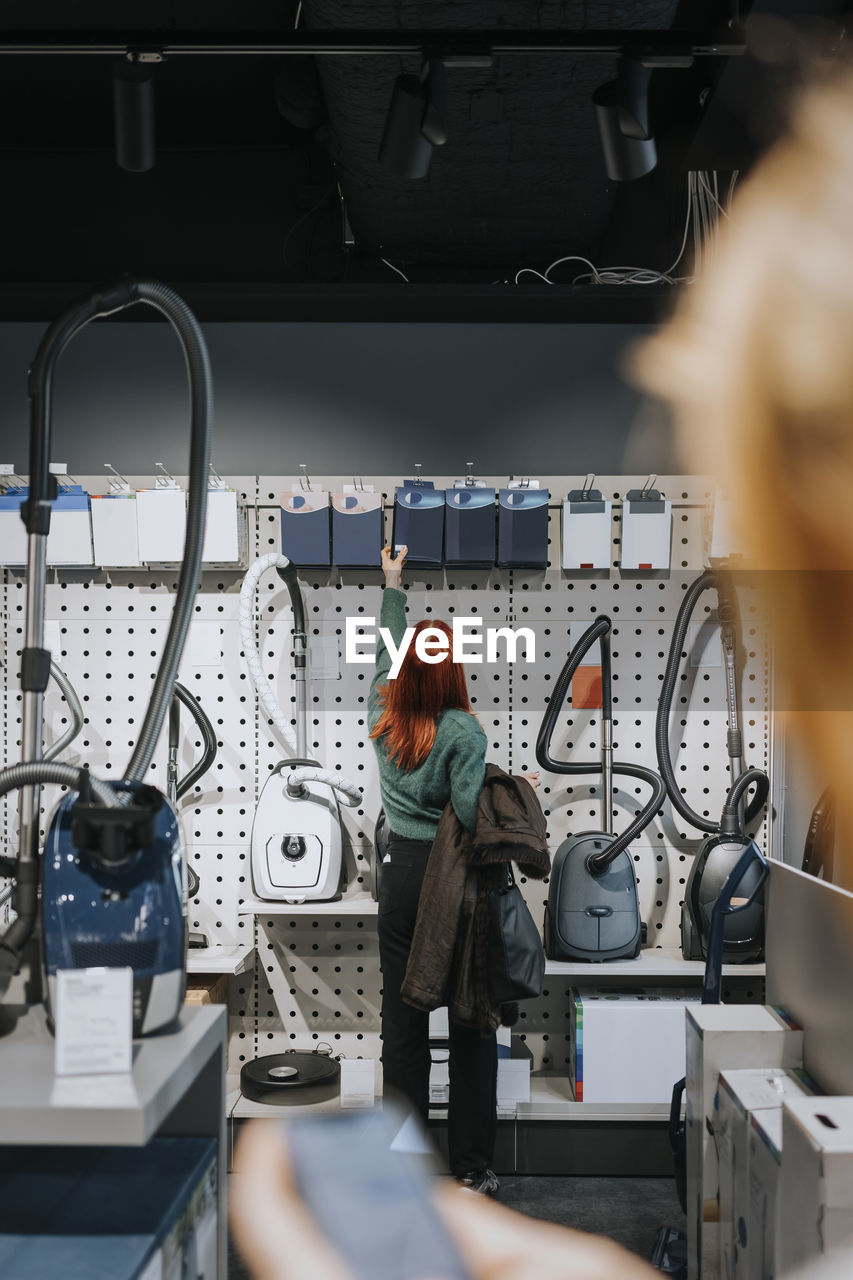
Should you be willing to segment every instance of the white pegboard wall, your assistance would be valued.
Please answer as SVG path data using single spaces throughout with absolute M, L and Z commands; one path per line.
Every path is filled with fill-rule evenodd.
M 219 747 L 215 766 L 180 804 L 190 858 L 201 879 L 200 896 L 190 904 L 190 927 L 206 932 L 212 942 L 257 941 L 256 971 L 232 980 L 231 1027 L 232 1067 L 242 1058 L 327 1038 L 345 1053 L 379 1054 L 379 978 L 374 918 L 335 917 L 334 909 L 293 918 L 239 916 L 240 902 L 252 893 L 248 843 L 258 791 L 283 753 L 274 731 L 257 705 L 240 652 L 237 606 L 241 573 L 213 571 L 204 573 L 180 678 L 203 705 L 215 728 Z M 518 773 L 536 768 L 535 741 L 547 699 L 571 645 L 571 629 L 606 611 L 613 620 L 615 756 L 655 767 L 654 710 L 673 621 L 684 590 L 701 569 L 704 508 L 711 490 L 701 478 L 666 478 L 657 484 L 673 502 L 672 570 L 667 574 L 619 573 L 619 499 L 646 478 L 599 477 L 596 484 L 614 503 L 612 570 L 565 575 L 556 565 L 545 571 L 421 571 L 404 575 L 411 617 L 481 615 L 487 625 L 531 626 L 537 634 L 536 666 L 468 667 L 470 698 L 489 739 L 489 759 Z M 176 572 L 137 570 L 102 574 L 51 573 L 46 616 L 61 626 L 62 664 L 82 698 L 88 724 L 68 757 L 120 777 L 145 705 L 171 610 Z M 364 886 L 379 798 L 377 770 L 365 723 L 371 667 L 340 665 L 340 679 L 309 680 L 309 748 L 321 762 L 355 780 L 365 792 L 359 809 L 341 808 L 350 885 Z M 725 791 L 725 716 L 721 668 L 686 666 L 678 691 L 679 705 L 670 736 L 691 805 L 715 817 Z M 668 804 L 633 849 L 641 902 L 652 945 L 677 947 L 680 900 L 698 835 L 672 816 Z M 336 570 L 301 572 L 310 637 L 342 640 L 345 616 L 379 616 L 381 572 Z M 255 615 L 261 659 L 282 706 L 293 705 L 290 676 L 290 616 L 286 588 L 272 572 L 258 586 Z M 769 661 L 757 618 L 748 602 L 741 617 L 748 659 L 743 681 L 743 715 L 748 763 L 768 765 Z M 567 834 L 600 824 L 600 797 L 594 780 L 543 774 L 540 793 L 554 849 Z M 248 508 L 251 557 L 280 548 L 279 494 L 299 481 L 294 477 L 234 478 Z M 528 1006 L 522 1027 L 538 1066 L 562 1066 L 566 981 L 549 978 L 549 996 Z M 8 645 L 5 756 L 17 760 L 19 702 L 15 656 L 22 642 L 24 583 L 7 572 L 0 646 Z M 597 712 L 564 708 L 553 745 L 554 754 L 594 760 L 599 751 Z M 560 546 L 559 502 L 581 477 L 542 477 L 551 490 L 550 543 L 555 556 Z M 623 778 L 613 804 L 617 831 L 645 799 L 646 787 Z M 183 711 L 182 773 L 201 751 L 200 736 Z M 63 704 L 54 691 L 47 696 L 46 739 L 60 733 Z M 537 920 L 541 920 L 548 884 L 523 885 Z M 385 496 L 388 541 L 395 477 L 372 481 Z M 165 739 L 155 755 L 152 781 L 165 782 Z M 316 487 L 340 488 L 349 478 L 318 477 Z M 699 608 L 706 616 L 716 602 L 710 592 Z

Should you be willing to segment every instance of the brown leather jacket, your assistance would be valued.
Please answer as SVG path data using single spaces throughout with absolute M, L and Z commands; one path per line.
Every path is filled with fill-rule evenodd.
M 489 1034 L 500 1024 L 511 1025 L 519 1016 L 516 1005 L 494 1006 L 489 997 L 487 963 L 489 894 L 505 882 L 505 863 L 515 860 L 523 876 L 542 880 L 551 870 L 545 819 L 533 789 L 525 779 L 507 774 L 495 764 L 487 764 L 485 780 L 479 799 L 476 826 L 472 836 L 463 827 L 449 803 L 444 810 L 429 857 L 421 891 L 415 930 L 402 991 L 403 998 L 418 1009 L 431 1010 L 447 1004 L 451 1020 Z

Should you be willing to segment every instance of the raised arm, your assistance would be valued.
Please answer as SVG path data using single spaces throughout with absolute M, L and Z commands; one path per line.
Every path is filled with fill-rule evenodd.
M 398 555 L 392 556 L 390 546 L 385 546 L 380 554 L 385 581 L 380 614 L 380 626 L 388 629 L 395 645 L 400 645 L 406 629 L 406 596 L 401 587 L 402 568 L 406 557 L 407 547 L 402 547 Z M 387 682 L 392 659 L 381 635 L 377 639 L 375 673 L 370 687 L 368 703 L 368 726 L 372 729 L 381 711 L 378 689 Z

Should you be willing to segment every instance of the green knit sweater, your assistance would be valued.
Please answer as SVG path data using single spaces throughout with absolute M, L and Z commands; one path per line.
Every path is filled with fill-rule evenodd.
M 392 831 L 399 836 L 430 843 L 434 838 L 441 815 L 449 800 L 461 823 L 471 832 L 475 826 L 478 800 L 485 776 L 486 735 L 472 714 L 456 709 L 447 709 L 438 716 L 435 742 L 427 758 L 411 771 L 401 770 L 386 754 L 384 738 L 373 739 L 377 753 L 382 803 Z M 389 629 L 396 647 L 401 642 L 406 626 L 406 596 L 402 590 L 387 587 L 383 592 L 380 625 Z M 380 636 L 377 640 L 376 668 L 369 695 L 368 724 L 372 731 L 382 711 L 379 689 L 386 684 L 392 658 Z

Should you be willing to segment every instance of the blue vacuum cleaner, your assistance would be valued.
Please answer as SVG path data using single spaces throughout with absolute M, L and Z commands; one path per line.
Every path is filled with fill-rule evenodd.
M 39 882 L 42 901 L 41 961 L 46 981 L 45 1002 L 51 1015 L 57 971 L 93 966 L 130 967 L 133 971 L 133 1035 L 155 1032 L 171 1023 L 180 1012 L 185 990 L 186 930 L 184 903 L 184 856 L 175 809 L 163 794 L 144 783 L 172 696 L 199 580 L 206 510 L 212 394 L 207 350 L 196 319 L 179 295 L 160 283 L 126 280 L 78 299 L 46 330 L 29 374 L 31 409 L 29 492 L 21 513 L 28 532 L 26 621 L 21 680 L 23 692 L 23 762 L 0 772 L 0 794 L 19 788 L 19 850 L 14 866 L 16 918 L 0 939 L 0 1002 L 21 966 L 36 933 Z M 41 759 L 43 696 L 50 670 L 50 653 L 43 645 L 46 548 L 55 483 L 49 472 L 52 386 L 56 360 L 71 338 L 93 319 L 124 310 L 138 302 L 151 306 L 165 316 L 177 333 L 184 352 L 190 383 L 191 434 L 187 529 L 173 616 L 142 727 L 123 779 L 107 783 L 78 768 Z M 38 858 L 38 788 L 47 782 L 69 787 L 50 822 L 43 859 Z M 38 957 L 29 955 L 31 971 L 38 969 Z

